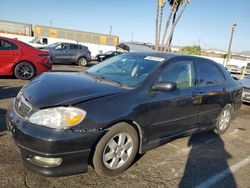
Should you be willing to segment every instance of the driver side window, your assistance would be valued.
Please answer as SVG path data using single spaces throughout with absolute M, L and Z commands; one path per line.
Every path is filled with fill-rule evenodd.
M 178 61 L 171 64 L 163 69 L 158 80 L 158 82 L 172 82 L 176 83 L 178 89 L 179 88 L 185 88 L 194 86 L 195 82 L 194 66 L 193 61 L 189 60 L 187 61 Z

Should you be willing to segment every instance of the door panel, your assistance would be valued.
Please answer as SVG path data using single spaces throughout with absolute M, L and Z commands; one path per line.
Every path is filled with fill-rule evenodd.
M 54 48 L 52 53 L 53 53 L 54 58 L 54 62 L 57 63 L 66 63 L 70 62 L 69 50 L 68 45 L 69 44 L 65 44 L 64 43 L 60 44 Z
M 7 75 L 12 74 L 12 68 L 15 63 L 19 60 L 22 55 L 22 53 L 20 49 L 13 43 L 9 41 L 0 39 L 0 74 L 3 75 Z
M 194 91 L 195 79 L 194 66 L 192 58 L 180 58 L 172 62 L 167 65 L 161 72 L 158 78 L 157 82 L 175 82 L 177 85 L 177 89 L 170 91 L 161 91 L 155 92 L 152 96 L 152 100 L 150 113 L 151 119 L 150 125 L 152 135 L 150 139 L 152 143 L 153 142 L 160 142 L 165 139 L 189 130 L 195 128 L 196 124 L 196 118 L 198 107 L 195 103 L 192 95 Z
M 154 97 L 152 101 L 150 113 L 152 118 L 151 121 L 151 130 L 154 135 L 153 139 L 172 136 L 184 131 L 194 128 L 195 126 L 197 107 L 193 102 L 192 94 L 194 89 L 178 89 L 174 91 L 164 92 L 160 92 Z
M 220 67 L 213 62 L 210 62 L 210 60 L 201 59 L 197 59 L 195 63 L 195 66 L 197 70 L 198 76 L 198 85 L 194 94 L 194 98 L 195 97 L 200 99 L 199 103 L 197 123 L 199 126 L 203 126 L 210 125 L 215 123 L 218 116 L 225 104 L 224 103 L 224 98 L 226 91 L 227 86 L 226 85 L 226 79 L 223 73 L 220 69 Z
M 197 105 L 199 106 L 198 110 L 198 114 L 197 121 L 198 126 L 203 126 L 210 125 L 216 122 L 216 119 L 221 111 L 223 107 L 224 100 L 223 99 L 224 94 L 223 87 L 222 85 L 217 85 L 217 86 L 197 87 L 196 90 L 196 95 L 195 93 L 196 98 L 199 101 Z
M 77 60 L 80 55 L 79 56 L 80 50 L 78 46 L 79 45 L 74 44 L 70 44 L 68 53 L 70 61 L 71 62 L 77 62 Z

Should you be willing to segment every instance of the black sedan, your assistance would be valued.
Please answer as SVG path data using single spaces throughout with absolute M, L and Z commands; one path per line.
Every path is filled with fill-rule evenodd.
M 138 153 L 142 153 L 182 136 L 190 135 L 203 130 L 213 130 L 218 134 L 222 134 L 228 129 L 231 119 L 240 108 L 242 103 L 242 85 L 233 79 L 222 66 L 210 60 L 198 57 L 159 53 L 127 53 L 107 60 L 90 68 L 85 73 L 46 73 L 33 80 L 20 91 L 13 105 L 9 108 L 6 119 L 8 129 L 20 151 L 25 166 L 38 173 L 49 176 L 59 176 L 85 172 L 90 163 L 98 173 L 104 175 L 115 175 L 121 173 L 129 167 Z
M 100 62 L 112 57 L 122 54 L 122 52 L 116 51 L 109 51 L 103 54 L 100 54 L 96 55 L 97 62 L 98 60 Z

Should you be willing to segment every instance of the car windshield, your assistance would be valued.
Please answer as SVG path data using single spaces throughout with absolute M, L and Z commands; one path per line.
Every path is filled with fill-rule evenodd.
M 117 83 L 122 86 L 128 86 L 133 87 L 137 85 L 143 81 L 152 71 L 160 65 L 160 62 L 164 61 L 166 59 L 162 58 L 138 54 L 124 54 L 122 55 L 113 57 L 113 58 L 108 59 L 103 62 L 92 67 L 88 69 L 87 70 L 86 72 L 91 74 L 97 77 Z

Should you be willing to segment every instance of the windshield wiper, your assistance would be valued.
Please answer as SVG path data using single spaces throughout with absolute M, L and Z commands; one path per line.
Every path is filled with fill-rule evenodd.
M 96 76 L 100 79 L 102 80 L 100 81 L 104 81 L 112 84 L 117 85 L 121 87 L 123 87 L 123 84 L 120 83 L 116 81 L 105 78 L 107 77 L 101 76 Z
M 112 80 L 108 79 L 104 76 L 98 76 L 94 74 L 87 71 L 85 71 L 85 72 L 95 79 L 99 81 L 102 81 L 113 84 L 113 85 L 117 85 L 117 86 L 130 88 L 132 87 L 127 84 L 123 84 L 119 82 Z

